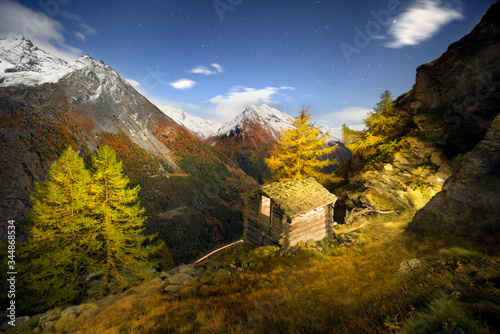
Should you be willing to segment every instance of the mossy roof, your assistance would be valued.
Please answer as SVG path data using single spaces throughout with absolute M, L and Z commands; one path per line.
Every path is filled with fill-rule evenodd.
M 263 194 L 271 199 L 287 216 L 292 217 L 334 202 L 338 199 L 335 195 L 331 193 L 313 178 L 303 179 L 270 183 L 259 187 L 250 192 L 246 193 L 245 196 L 254 196 L 259 194 Z

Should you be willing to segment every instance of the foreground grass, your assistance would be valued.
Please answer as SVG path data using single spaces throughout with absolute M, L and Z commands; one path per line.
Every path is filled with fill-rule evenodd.
M 214 283 L 209 275 L 186 285 L 175 299 L 162 293 L 158 278 L 123 294 L 111 297 L 99 306 L 100 311 L 88 320 L 70 324 L 60 331 L 84 333 L 403 333 L 462 333 L 487 333 L 499 330 L 500 308 L 500 273 L 498 253 L 492 249 L 479 249 L 474 245 L 452 245 L 459 241 L 443 240 L 418 240 L 402 231 L 411 216 L 407 215 L 371 218 L 363 227 L 350 232 L 361 241 L 353 247 L 328 249 L 325 253 L 303 248 L 292 256 L 277 256 L 276 248 L 268 247 L 253 250 L 246 245 L 228 251 L 212 261 L 214 266 L 251 260 L 255 267 L 229 277 L 221 283 Z M 411 258 L 423 259 L 422 267 L 404 275 L 396 275 L 402 261 Z

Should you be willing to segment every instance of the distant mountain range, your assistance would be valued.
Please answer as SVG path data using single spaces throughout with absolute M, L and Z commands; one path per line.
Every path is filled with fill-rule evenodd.
M 281 131 L 292 126 L 293 118 L 289 115 L 265 104 L 257 105 L 248 105 L 240 114 L 231 120 L 225 123 L 221 123 L 190 115 L 181 109 L 170 105 L 162 106 L 159 107 L 162 111 L 178 123 L 184 126 L 194 134 L 203 139 L 209 139 L 210 142 L 214 142 L 215 138 L 226 138 L 234 136 L 239 133 L 243 132 L 252 125 L 258 124 L 266 134 L 277 139 Z M 333 134 L 333 130 L 325 125 L 317 125 L 323 133 L 330 132 L 329 141 L 334 141 L 339 142 L 342 140 Z

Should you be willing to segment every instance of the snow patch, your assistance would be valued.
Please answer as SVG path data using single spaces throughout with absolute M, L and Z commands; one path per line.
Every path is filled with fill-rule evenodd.
M 196 135 L 202 138 L 207 138 L 217 131 L 221 125 L 221 123 L 213 121 L 203 119 L 199 117 L 193 116 L 188 114 L 184 111 L 171 105 L 163 105 L 158 108 L 177 123 L 185 127 Z

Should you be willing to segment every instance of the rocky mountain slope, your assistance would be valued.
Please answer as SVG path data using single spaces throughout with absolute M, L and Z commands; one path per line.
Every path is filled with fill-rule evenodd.
M 405 133 L 400 139 L 404 144 L 390 157 L 378 165 L 366 166 L 359 171 L 359 166 L 354 166 L 356 158 L 351 163 L 352 170 L 349 183 L 344 189 L 343 196 L 348 208 L 373 206 L 378 209 L 403 209 L 420 208 L 445 185 L 443 192 L 431 200 L 427 206 L 415 216 L 415 220 L 409 227 L 414 230 L 441 231 L 451 231 L 459 225 L 477 228 L 483 225 L 491 227 L 493 221 L 498 221 L 498 212 L 495 208 L 499 195 L 491 187 L 497 184 L 498 164 L 496 149 L 498 132 L 493 122 L 500 110 L 500 3 L 495 3 L 488 11 L 472 32 L 450 46 L 441 57 L 417 69 L 416 82 L 412 90 L 397 98 L 395 108 L 404 121 Z M 483 220 L 476 213 L 482 210 L 488 211 Z M 462 225 L 462 220 L 467 220 L 468 224 Z M 488 136 L 481 142 L 488 130 Z
M 6 39 L 0 39 L 0 87 L 14 86 L 19 85 L 27 85 L 34 86 L 49 82 L 57 82 L 60 78 L 69 73 L 85 66 L 85 61 L 77 60 L 71 64 L 36 47 L 33 43 L 22 36 L 18 36 Z
M 0 219 L 23 223 L 31 206 L 30 197 L 33 193 L 34 183 L 45 180 L 50 165 L 69 144 L 78 150 L 87 158 L 99 144 L 111 145 L 124 162 L 125 170 L 133 184 L 141 185 L 140 201 L 146 208 L 149 232 L 159 231 L 160 235 L 175 252 L 175 258 L 191 257 L 203 249 L 232 236 L 238 229 L 237 193 L 247 189 L 255 182 L 223 156 L 166 115 L 139 93 L 110 67 L 85 55 L 71 65 L 44 52 L 22 37 L 0 41 L 0 60 L 3 67 L 16 69 L 0 74 L 0 153 Z M 57 67 L 60 77 L 54 76 L 44 80 L 46 71 Z M 227 197 L 221 210 L 215 205 L 223 197 Z M 5 231 L 0 231 L 1 240 L 5 238 Z

